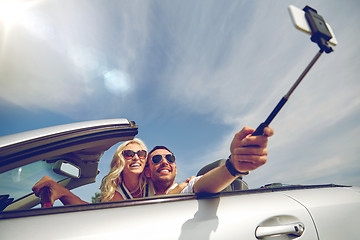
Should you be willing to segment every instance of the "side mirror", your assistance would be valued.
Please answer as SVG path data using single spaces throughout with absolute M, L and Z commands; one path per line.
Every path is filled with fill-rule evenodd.
M 72 163 L 68 162 L 64 160 L 58 160 L 55 164 L 53 168 L 53 171 L 58 174 L 74 178 L 80 178 L 81 174 L 81 170 L 79 167 Z

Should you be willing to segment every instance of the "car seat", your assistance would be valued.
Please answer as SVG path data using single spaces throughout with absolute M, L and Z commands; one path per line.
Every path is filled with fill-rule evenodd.
M 230 185 L 223 190 L 222 191 L 222 192 L 226 192 L 240 190 L 248 190 L 248 186 L 246 182 L 243 180 L 241 176 L 238 177 L 238 178 L 233 181 Z M 226 161 L 226 159 L 221 159 L 204 166 L 202 169 L 201 168 L 197 174 L 197 176 L 203 175 L 209 171 L 225 163 Z

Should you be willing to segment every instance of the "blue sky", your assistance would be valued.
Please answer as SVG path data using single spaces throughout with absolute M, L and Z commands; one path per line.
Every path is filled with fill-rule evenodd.
M 113 118 L 126 118 L 136 122 L 139 127 L 139 137 L 151 148 L 156 145 L 165 145 L 171 148 L 177 156 L 178 182 L 194 174 L 206 164 L 229 155 L 229 145 L 234 134 L 246 125 L 256 128 L 265 119 L 281 98 L 285 94 L 318 51 L 317 45 L 311 42 L 309 36 L 295 29 L 288 13 L 289 3 L 301 9 L 307 4 L 316 9 L 331 26 L 339 43 L 331 54 L 323 54 L 271 125 L 275 130 L 275 134 L 269 141 L 268 163 L 245 178 L 251 187 L 259 187 L 270 182 L 279 182 L 291 184 L 311 184 L 332 183 L 360 186 L 360 163 L 358 155 L 360 130 L 360 58 L 359 1 L 355 0 L 345 2 L 332 0 L 296 1 L 275 0 L 271 1 L 139 1 L 61 0 L 29 1 L 20 2 L 30 4 L 12 23 L 0 16 L 0 136 L 51 126 L 82 121 Z M 100 166 L 101 173 L 98 182 L 107 171 L 115 148 L 111 148 L 103 157 Z M 93 184 L 87 192 L 95 192 L 99 184 Z

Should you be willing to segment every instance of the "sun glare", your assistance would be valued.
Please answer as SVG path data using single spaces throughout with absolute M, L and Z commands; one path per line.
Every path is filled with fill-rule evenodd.
M 2 23 L 6 25 L 8 27 L 13 24 L 18 23 L 24 20 L 25 17 L 30 6 L 32 6 L 35 2 L 31 1 L 27 1 L 7 0 L 0 0 L 0 24 Z

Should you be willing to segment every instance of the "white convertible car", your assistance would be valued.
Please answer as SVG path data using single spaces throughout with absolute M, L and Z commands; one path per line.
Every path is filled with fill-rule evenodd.
M 0 138 L 0 239 L 182 239 L 272 239 L 305 239 L 309 240 L 320 239 L 325 240 L 358 239 L 357 227 L 360 223 L 360 188 L 336 185 L 292 186 L 272 185 L 257 189 L 247 189 L 240 179 L 223 192 L 216 194 L 194 195 L 196 194 L 161 196 L 117 202 L 69 206 L 59 206 L 48 208 L 38 208 L 40 201 L 31 191 L 32 186 L 44 175 L 48 175 L 67 188 L 72 189 L 94 182 L 98 171 L 98 165 L 103 153 L 116 143 L 134 138 L 139 131 L 135 123 L 124 119 L 113 119 L 78 123 L 43 129 L 7 136 Z

